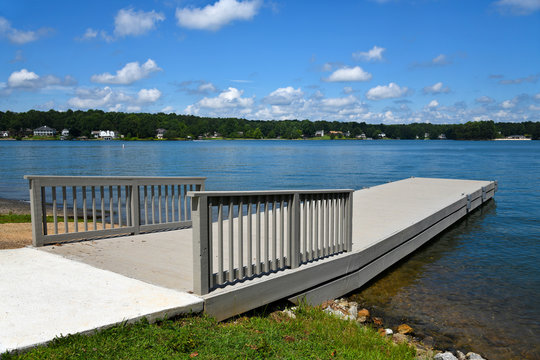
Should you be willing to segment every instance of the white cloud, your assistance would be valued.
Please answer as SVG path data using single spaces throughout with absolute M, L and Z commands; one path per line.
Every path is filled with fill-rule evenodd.
M 377 100 L 394 98 L 398 98 L 407 95 L 410 90 L 406 87 L 401 87 L 395 83 L 391 82 L 389 85 L 383 86 L 380 85 L 370 89 L 366 94 L 366 97 L 371 100 Z
M 201 93 L 207 93 L 216 92 L 217 90 L 215 86 L 211 83 L 202 83 L 198 86 L 197 90 Z
M 539 10 L 540 10 L 540 0 L 499 0 L 494 3 L 498 8 L 501 13 L 506 14 L 509 12 L 515 15 L 527 15 Z
M 8 39 L 12 43 L 20 45 L 35 41 L 49 33 L 52 30 L 47 28 L 42 28 L 35 31 L 30 30 L 26 31 L 20 30 L 12 27 L 10 22 L 5 18 L 0 16 L 0 37 L 4 37 Z
M 7 87 L 11 89 L 16 89 L 35 90 L 55 85 L 62 86 L 69 86 L 75 84 L 75 80 L 70 76 L 66 76 L 63 80 L 53 75 L 40 76 L 33 72 L 26 69 L 21 69 L 10 74 L 7 83 Z
M 114 34 L 119 37 L 130 36 L 128 35 L 136 36 L 141 35 L 155 28 L 157 22 L 162 21 L 166 18 L 162 13 L 158 13 L 153 10 L 149 12 L 140 11 L 136 11 L 130 8 L 119 10 L 115 18 L 115 25 Z
M 231 87 L 227 88 L 229 89 L 223 91 L 216 97 L 205 97 L 196 103 L 185 108 L 185 113 L 198 115 L 203 110 L 209 110 L 211 115 L 216 116 L 220 114 L 229 114 L 234 113 L 238 114 L 247 113 L 243 110 L 247 110 L 251 111 L 250 107 L 254 105 L 254 98 L 246 98 L 242 97 L 244 91 Z
M 436 108 L 440 105 L 438 101 L 436 100 L 432 100 L 427 106 L 428 109 L 434 109 Z
M 428 61 L 424 62 L 416 62 L 412 64 L 411 63 L 411 68 L 422 68 L 426 67 L 443 66 L 447 65 L 452 64 L 452 59 L 447 56 L 447 55 L 443 54 L 439 54 L 439 55 L 432 59 Z
M 268 104 L 275 105 L 290 105 L 294 101 L 299 99 L 303 97 L 304 94 L 299 87 L 297 90 L 290 86 L 283 88 L 279 88 L 274 91 L 262 100 Z
M 346 107 L 350 105 L 354 104 L 358 101 L 357 100 L 354 96 L 350 95 L 351 96 L 340 98 L 330 98 L 322 99 L 321 102 L 322 105 L 328 107 Z
M 540 100 L 540 93 L 536 93 L 538 94 L 534 95 L 534 98 L 538 100 Z
M 441 54 L 440 54 L 432 60 L 432 63 L 437 65 L 441 65 L 448 64 L 449 62 L 449 61 L 446 56 L 447 55 Z
M 532 105 L 530 105 L 529 108 L 529 110 L 534 111 L 540 111 L 540 106 Z
M 127 64 L 121 69 L 116 72 L 116 76 L 109 73 L 105 73 L 97 75 L 94 75 L 90 78 L 92 82 L 105 84 L 121 84 L 125 85 L 134 83 L 134 82 L 147 77 L 154 72 L 161 71 L 162 69 L 158 67 L 156 63 L 152 59 L 148 59 L 142 66 L 137 62 L 131 62 Z
M 85 32 L 81 38 L 81 40 L 86 40 L 95 39 L 98 35 L 99 32 L 98 31 L 91 28 L 87 28 Z
M 435 94 L 448 93 L 450 92 L 450 88 L 448 87 L 444 87 L 442 82 L 438 82 L 434 84 L 435 85 L 424 87 L 423 89 L 423 93 L 426 94 Z
M 359 66 L 351 67 L 345 67 L 337 70 L 332 73 L 328 78 L 324 79 L 324 81 L 331 82 L 354 82 L 367 81 L 371 80 L 372 76 L 371 74 L 365 71 Z
M 374 61 L 381 61 L 383 60 L 383 56 L 382 54 L 385 50 L 385 48 L 374 46 L 373 48 L 366 52 L 357 52 L 352 54 L 353 58 L 357 60 Z
M 142 102 L 142 103 L 153 102 L 157 101 L 160 98 L 162 94 L 158 89 L 154 88 L 152 89 L 141 89 L 138 93 L 137 101 Z
M 505 109 L 513 108 L 515 106 L 515 102 L 511 100 L 506 100 L 501 103 L 501 106 Z
M 495 100 L 488 96 L 482 96 L 474 100 L 478 103 L 487 104 L 494 102 L 494 101 Z
M 236 20 L 251 20 L 257 13 L 262 2 L 258 0 L 247 1 L 227 0 L 218 0 L 216 3 L 207 5 L 203 8 L 176 8 L 176 16 L 179 26 L 194 29 L 215 31 L 228 24 Z
M 106 109 L 110 111 L 119 111 L 124 108 L 132 112 L 141 110 L 141 105 L 148 105 L 158 100 L 161 96 L 161 92 L 157 89 L 141 89 L 136 95 L 132 95 L 120 90 L 116 90 L 107 86 L 103 88 L 86 89 L 82 88 L 76 90 L 76 96 L 68 100 L 68 105 L 72 107 L 84 109 L 92 109 L 99 108 Z
M 350 94 L 354 92 L 354 89 L 351 87 L 347 86 L 343 88 L 343 93 L 348 94 Z
M 166 106 L 159 111 L 166 114 L 175 113 L 175 111 L 174 107 L 169 105 L 170 106 Z

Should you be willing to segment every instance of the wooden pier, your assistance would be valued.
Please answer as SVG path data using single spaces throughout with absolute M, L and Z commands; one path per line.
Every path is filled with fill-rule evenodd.
M 162 287 L 184 292 L 193 292 L 204 299 L 204 311 L 221 320 L 283 298 L 296 302 L 302 299 L 314 304 L 343 295 L 360 287 L 386 269 L 405 257 L 494 196 L 498 184 L 493 181 L 411 178 L 356 191 L 346 190 L 239 192 L 219 192 L 193 191 L 189 193 L 191 212 L 183 221 L 190 219 L 192 227 L 165 232 L 143 234 L 64 244 L 60 246 L 45 246 L 40 249 Z M 186 194 L 183 190 L 182 201 L 172 199 L 172 222 L 179 222 L 180 216 L 175 221 L 174 202 L 178 203 L 177 210 L 185 208 Z M 175 187 L 182 183 L 182 179 L 176 178 Z M 68 239 L 81 235 L 61 235 Z M 132 203 L 132 197 L 120 204 Z M 112 211 L 118 204 L 107 205 Z M 33 207 L 35 214 L 41 215 L 37 208 Z M 41 242 L 51 242 L 43 236 Z M 38 232 L 41 225 L 33 224 Z

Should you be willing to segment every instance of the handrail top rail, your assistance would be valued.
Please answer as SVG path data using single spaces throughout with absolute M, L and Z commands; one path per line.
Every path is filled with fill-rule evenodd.
M 314 194 L 346 193 L 352 193 L 355 191 L 352 189 L 317 189 L 313 190 L 268 190 L 260 191 L 262 190 L 250 191 L 189 191 L 186 196 L 192 197 L 199 196 L 213 197 L 217 197 L 224 196 L 222 197 L 233 196 L 270 196 L 275 195 Z
M 156 176 L 68 176 L 46 175 L 24 175 L 24 179 L 30 180 L 37 179 L 50 179 L 67 180 L 74 179 L 72 180 L 89 179 L 124 180 L 182 180 L 206 180 L 208 177 L 190 177 L 186 176 L 182 177 Z

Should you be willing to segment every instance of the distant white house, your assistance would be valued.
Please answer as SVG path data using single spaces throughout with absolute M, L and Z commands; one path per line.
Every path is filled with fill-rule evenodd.
M 424 139 L 429 139 L 430 138 L 430 134 L 426 132 L 424 135 Z
M 380 138 L 382 138 L 386 137 L 386 134 L 382 132 L 378 134 L 379 139 Z
M 33 135 L 36 136 L 55 136 L 57 132 L 56 129 L 54 129 L 48 126 L 43 126 L 33 130 Z
M 324 130 L 319 130 L 315 132 L 315 137 L 324 137 Z
M 64 128 L 61 133 L 62 136 L 69 136 L 69 129 Z
M 440 134 L 438 137 L 439 140 L 445 140 L 447 139 L 445 134 Z
M 159 129 L 156 129 L 156 137 L 159 139 L 163 139 L 164 137 L 165 132 L 166 134 L 166 129 L 161 128 L 157 128 Z
M 358 140 L 359 139 L 365 140 L 366 138 L 366 137 L 365 133 L 361 133 L 363 134 L 357 135 Z
M 115 138 L 116 136 L 114 131 L 108 130 L 100 130 L 99 137 L 105 140 L 111 140 Z
M 0 137 L 4 138 L 9 137 L 9 131 L 5 130 L 1 131 L 0 132 Z

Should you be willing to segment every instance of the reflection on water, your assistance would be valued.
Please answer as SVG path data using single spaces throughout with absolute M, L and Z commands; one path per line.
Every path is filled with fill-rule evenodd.
M 454 347 L 461 350 L 478 352 L 490 359 L 538 359 L 540 348 L 538 343 L 523 342 L 523 337 L 535 336 L 540 330 L 539 322 L 531 323 L 529 316 L 537 316 L 538 312 L 532 311 L 527 315 L 518 315 L 532 300 L 509 294 L 509 278 L 501 277 L 500 268 L 502 264 L 487 265 L 489 253 L 482 253 L 482 248 L 487 245 L 480 238 L 488 217 L 496 216 L 496 201 L 489 202 L 452 227 L 407 258 L 397 264 L 357 292 L 348 295 L 365 306 L 372 308 L 374 313 L 386 319 L 391 327 L 405 322 L 413 327 L 420 337 L 430 336 L 434 338 L 436 347 L 445 349 Z M 500 269 L 495 273 L 490 273 L 491 267 Z
M 429 177 L 498 180 L 499 190 L 494 200 L 441 235 L 435 240 L 393 268 L 357 295 L 394 322 L 407 321 L 423 335 L 435 335 L 438 345 L 456 344 L 459 349 L 477 351 L 492 360 L 514 358 L 540 359 L 539 342 L 536 337 L 540 329 L 540 205 L 540 141 L 514 142 L 466 141 L 213 141 L 191 142 L 126 142 L 122 148 L 122 142 L 28 141 L 0 141 L 0 197 L 28 200 L 28 184 L 23 179 L 24 174 L 66 175 L 207 176 L 206 188 L 212 190 L 300 189 L 341 188 L 359 189 L 409 177 Z

